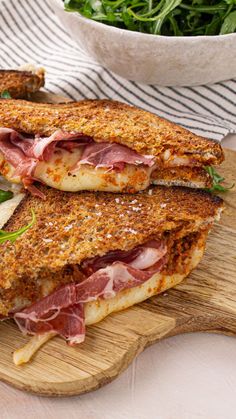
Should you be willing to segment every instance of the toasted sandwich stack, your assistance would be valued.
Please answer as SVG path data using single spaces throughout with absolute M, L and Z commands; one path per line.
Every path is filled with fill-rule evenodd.
M 33 93 L 37 92 L 44 84 L 44 69 L 42 68 L 37 69 L 32 66 L 26 66 L 26 68 L 24 71 L 20 70 L 0 70 L 0 93 L 4 95 L 4 91 L 9 97 L 16 98 L 24 98 Z
M 85 337 L 85 326 L 98 322 L 112 312 L 122 310 L 176 285 L 186 277 L 202 258 L 208 233 L 215 219 L 219 219 L 223 206 L 222 200 L 203 190 L 212 186 L 212 179 L 204 167 L 221 163 L 224 157 L 220 144 L 195 135 L 180 127 L 142 110 L 123 104 L 107 100 L 93 101 L 88 100 L 76 103 L 52 105 L 4 99 L 0 101 L 0 173 L 10 182 L 23 185 L 27 191 L 25 196 L 4 228 L 10 238 L 0 246 L 1 267 L 0 272 L 0 313 L 3 318 L 13 317 L 23 333 L 34 335 L 33 341 L 26 348 L 15 353 L 15 362 L 19 364 L 28 360 L 39 346 L 56 333 L 61 336 L 71 345 L 82 342 Z M 12 234 L 30 222 L 32 210 L 36 221 L 15 240 L 16 236 L 11 240 Z

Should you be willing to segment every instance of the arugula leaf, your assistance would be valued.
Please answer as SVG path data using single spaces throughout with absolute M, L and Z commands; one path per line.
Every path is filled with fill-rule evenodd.
M 232 5 L 236 5 L 236 0 L 225 0 L 227 4 Z
M 13 192 L 9 191 L 5 191 L 0 189 L 0 203 L 4 202 L 12 198 L 13 196 Z
M 32 218 L 31 222 L 27 225 L 23 227 L 16 231 L 12 232 L 4 231 L 5 230 L 0 230 L 0 244 L 1 244 L 8 240 L 13 243 L 13 242 L 31 227 L 32 227 L 36 220 L 36 217 L 34 212 L 31 208 Z
M 1 96 L 0 97 L 6 99 L 11 99 L 11 96 L 8 90 L 5 90 L 1 92 Z
M 234 11 L 229 14 L 228 15 L 225 19 L 222 26 L 221 27 L 220 34 L 228 34 L 234 32 L 235 32 L 236 28 L 236 11 Z
M 110 25 L 129 30 L 159 35 L 176 36 L 184 36 L 213 35 L 231 33 L 236 32 L 236 0 L 64 0 L 64 7 L 67 12 L 78 12 L 85 17 Z
M 211 177 L 213 181 L 213 185 L 212 188 L 207 188 L 208 191 L 211 192 L 215 191 L 226 192 L 234 187 L 235 184 L 232 184 L 230 187 L 224 186 L 220 183 L 224 182 L 225 178 L 223 177 L 218 173 L 216 171 L 212 166 L 206 166 L 205 169 L 207 172 Z

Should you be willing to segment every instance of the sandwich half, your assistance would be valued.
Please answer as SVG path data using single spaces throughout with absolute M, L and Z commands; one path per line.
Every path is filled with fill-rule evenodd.
M 44 68 L 34 68 L 30 71 L 12 70 L 0 70 L 0 94 L 6 91 L 9 93 L 12 98 L 26 98 L 28 95 L 37 91 L 44 85 Z
M 122 310 L 178 284 L 196 267 L 203 255 L 208 233 L 215 219 L 219 218 L 223 205 L 221 199 L 206 192 L 181 188 L 159 186 L 136 195 L 89 193 L 63 193 L 51 188 L 40 186 L 40 190 L 46 195 L 46 203 L 37 197 L 29 195 L 24 198 L 5 227 L 5 231 L 15 231 L 30 221 L 32 209 L 36 217 L 36 223 L 12 243 L 8 241 L 0 246 L 1 269 L 0 274 L 0 312 L 2 319 L 12 316 L 23 333 L 34 335 L 34 350 L 54 334 L 62 336 L 71 345 L 82 342 L 85 337 L 85 326 L 97 323 L 112 312 Z M 24 351 L 17 354 L 16 363 L 26 362 L 33 354 L 32 347 L 26 359 Z
M 0 105 L 0 173 L 12 182 L 20 183 L 33 192 L 37 192 L 33 183 L 37 181 L 59 190 L 73 192 L 85 190 L 117 192 L 135 192 L 146 189 L 150 184 L 162 184 L 166 186 L 186 186 L 195 188 L 211 188 L 212 179 L 205 169 L 206 166 L 219 164 L 225 159 L 220 144 L 196 135 L 172 123 L 146 111 L 121 103 L 109 100 L 92 100 L 63 104 L 47 104 L 8 100 L 1 100 Z

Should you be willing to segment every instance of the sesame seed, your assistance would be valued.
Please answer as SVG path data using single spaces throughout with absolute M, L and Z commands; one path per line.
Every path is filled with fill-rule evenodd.
M 106 236 L 107 238 L 111 238 L 112 236 L 109 232 Z
M 64 227 L 64 231 L 68 231 L 72 229 L 73 226 L 74 225 L 70 224 Z
M 131 201 L 131 204 L 136 204 L 138 202 L 137 199 L 133 199 L 135 200 Z
M 153 190 L 151 189 L 149 189 L 148 194 L 151 195 L 152 195 Z
M 132 233 L 133 234 L 137 234 L 137 231 L 134 230 L 130 228 L 126 228 L 125 227 L 124 232 Z
M 119 198 L 115 198 L 115 202 L 118 203 L 120 202 Z
M 141 211 L 141 208 L 137 207 L 132 207 L 132 210 L 136 212 Z
M 47 243 L 53 242 L 53 240 L 49 238 L 47 239 L 48 238 L 43 238 L 43 240 L 46 244 Z
M 167 204 L 165 203 L 164 203 L 160 204 L 161 209 L 162 208 L 165 208 Z

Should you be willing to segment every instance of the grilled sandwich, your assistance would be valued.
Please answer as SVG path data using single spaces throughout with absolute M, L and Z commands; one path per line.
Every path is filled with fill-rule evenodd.
M 44 70 L 41 68 L 35 69 L 31 71 L 11 70 L 0 70 L 0 95 L 5 91 L 9 93 L 12 98 L 26 98 L 28 95 L 37 91 L 44 85 Z
M 35 180 L 57 189 L 72 192 L 86 190 L 116 192 L 136 192 L 145 189 L 151 184 L 175 185 L 202 188 L 211 188 L 212 180 L 204 166 L 220 164 L 225 159 L 220 144 L 196 135 L 149 112 L 121 103 L 109 100 L 87 100 L 75 103 L 59 104 L 38 104 L 16 100 L 0 100 L 0 173 L 12 182 L 22 182 L 26 188 L 36 193 Z
M 58 334 L 67 340 L 70 345 L 82 342 L 85 337 L 85 326 L 94 324 L 113 312 L 122 310 L 178 284 L 196 267 L 203 255 L 208 233 L 215 219 L 219 219 L 223 204 L 220 198 L 203 191 L 182 188 L 158 186 L 135 195 L 122 194 L 81 192 L 75 194 L 62 192 L 40 185 L 40 190 L 46 197 L 46 201 L 30 194 L 24 198 L 5 227 L 4 231 L 15 231 L 30 221 L 30 214 L 33 209 L 37 222 L 13 243 L 7 241 L 0 246 L 1 269 L 0 274 L 0 313 L 2 318 L 12 317 L 23 332 L 34 336 L 27 353 L 23 349 L 16 353 L 15 362 L 19 364 L 28 360 L 34 351 L 51 336 Z

